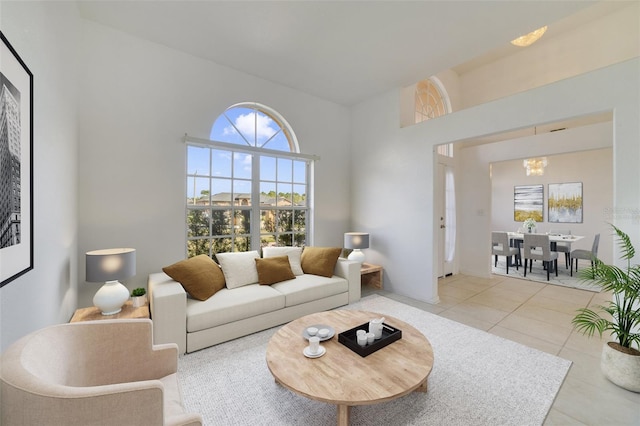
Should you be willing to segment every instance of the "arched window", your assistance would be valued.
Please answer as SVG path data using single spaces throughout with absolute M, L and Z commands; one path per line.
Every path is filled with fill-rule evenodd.
M 293 132 L 280 115 L 268 107 L 254 103 L 244 103 L 231 106 L 217 118 L 212 127 L 210 136 L 211 140 L 250 146 L 260 148 L 265 148 L 282 151 L 299 152 L 297 141 Z
M 208 141 L 185 137 L 187 144 L 187 197 L 186 201 L 187 241 L 187 255 L 191 257 L 200 254 L 212 255 L 221 252 L 257 250 L 261 247 L 272 245 L 287 246 L 301 246 L 308 242 L 308 223 L 310 219 L 310 174 L 314 157 L 299 153 L 299 146 L 293 131 L 285 120 L 275 111 L 263 105 L 252 103 L 244 103 L 231 106 L 214 121 Z
M 434 78 L 433 77 L 417 83 L 415 93 L 415 123 L 419 123 L 423 121 L 441 116 L 448 113 L 450 109 L 445 101 L 445 97 L 439 87 Z

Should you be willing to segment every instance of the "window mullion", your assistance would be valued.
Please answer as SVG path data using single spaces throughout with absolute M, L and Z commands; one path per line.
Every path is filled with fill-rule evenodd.
M 261 244 L 260 235 L 260 226 L 261 222 L 260 209 L 260 170 L 261 156 L 257 154 L 252 154 L 252 166 L 251 201 L 251 246 L 254 250 L 258 250 Z

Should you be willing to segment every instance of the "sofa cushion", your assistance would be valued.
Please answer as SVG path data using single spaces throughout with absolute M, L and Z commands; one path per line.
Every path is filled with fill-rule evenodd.
M 285 256 L 279 256 L 263 259 L 258 258 L 254 259 L 256 263 L 256 267 L 259 279 L 259 284 L 264 285 L 270 285 L 279 282 L 296 278 L 291 269 L 288 256 L 284 255 Z
M 252 284 L 233 289 L 224 288 L 205 301 L 198 301 L 191 299 L 187 299 L 187 332 L 194 332 L 256 316 L 265 313 L 271 312 L 285 307 L 285 296 L 270 286 L 256 284 Z
M 263 258 L 270 258 L 270 257 L 286 255 L 288 256 L 292 272 L 297 276 L 305 273 L 302 269 L 301 262 L 302 247 L 264 247 L 262 250 L 263 254 Z
M 327 277 L 332 277 L 335 266 L 342 250 L 341 248 L 323 247 L 305 247 L 301 256 L 301 265 L 305 274 L 312 274 Z
M 208 256 L 203 254 L 177 262 L 169 266 L 163 268 L 163 271 L 173 279 L 181 284 L 187 293 L 188 293 L 194 298 L 200 300 L 206 300 L 225 286 L 225 278 L 219 266 Z
M 295 280 L 290 280 L 277 283 L 270 286 L 285 295 L 285 303 L 287 307 L 302 304 L 308 302 L 343 293 L 348 292 L 348 282 L 346 279 L 336 276 L 329 278 L 311 274 L 305 274 L 297 277 Z
M 215 255 L 221 267 L 225 277 L 227 289 L 232 289 L 251 284 L 258 283 L 258 276 L 254 258 L 259 258 L 259 253 L 256 251 L 251 251 L 247 252 L 219 253 Z

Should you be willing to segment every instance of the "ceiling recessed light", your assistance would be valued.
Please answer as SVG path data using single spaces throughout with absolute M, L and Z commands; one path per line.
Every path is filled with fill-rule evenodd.
M 525 35 L 519 37 L 511 41 L 511 44 L 521 47 L 525 47 L 530 45 L 537 41 L 547 30 L 547 26 L 538 29 L 532 32 Z

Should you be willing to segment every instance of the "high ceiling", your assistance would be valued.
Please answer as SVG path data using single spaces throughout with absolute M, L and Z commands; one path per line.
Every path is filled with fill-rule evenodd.
M 596 2 L 590 1 L 404 1 L 392 0 L 375 2 L 359 1 L 111 1 L 79 1 L 79 9 L 83 17 L 151 41 L 210 60 L 225 66 L 344 105 L 352 105 L 374 95 L 396 88 L 407 86 L 446 69 L 455 67 L 497 49 L 506 55 L 518 48 L 508 45 L 511 39 L 584 10 Z

